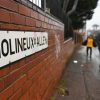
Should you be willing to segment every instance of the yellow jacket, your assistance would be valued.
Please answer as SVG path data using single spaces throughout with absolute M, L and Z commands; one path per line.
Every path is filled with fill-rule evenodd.
M 93 40 L 94 42 L 93 38 L 88 38 L 87 41 L 87 47 L 93 47 Z

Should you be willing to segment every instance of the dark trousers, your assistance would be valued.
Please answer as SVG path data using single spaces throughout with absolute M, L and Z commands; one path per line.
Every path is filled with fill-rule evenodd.
M 98 46 L 99 54 L 100 52 L 100 46 Z
M 87 50 L 87 57 L 89 53 L 90 51 L 90 58 L 92 54 L 92 47 L 87 47 L 86 52 Z

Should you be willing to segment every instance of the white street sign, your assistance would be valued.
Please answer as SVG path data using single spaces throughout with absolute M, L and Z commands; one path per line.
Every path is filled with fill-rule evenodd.
M 48 33 L 46 32 L 30 32 L 26 31 L 28 32 L 18 31 L 0 31 L 0 67 L 2 67 L 8 64 L 18 60 L 25 57 L 30 55 L 34 53 L 44 49 L 48 47 Z

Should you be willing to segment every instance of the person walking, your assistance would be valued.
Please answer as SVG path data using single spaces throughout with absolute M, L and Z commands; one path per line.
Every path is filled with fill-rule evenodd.
M 97 44 L 99 53 L 100 55 L 100 33 L 95 36 L 95 40 Z
M 86 41 L 87 41 L 86 46 L 86 48 L 87 46 L 86 51 L 88 57 L 90 52 L 90 59 L 92 56 L 92 49 L 94 41 L 93 36 L 91 34 L 90 36 L 88 36 Z
M 100 39 L 98 42 L 98 47 L 99 53 L 100 55 Z

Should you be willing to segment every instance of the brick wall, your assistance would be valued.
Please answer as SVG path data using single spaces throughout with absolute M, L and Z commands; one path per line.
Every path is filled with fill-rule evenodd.
M 64 60 L 65 60 L 67 56 L 71 54 L 72 53 L 67 51 L 74 49 L 73 48 L 71 40 L 65 43 L 64 42 L 64 27 L 62 23 L 49 15 L 45 13 L 37 7 L 34 7 L 30 8 L 23 5 L 13 0 L 0 0 L 0 30 L 9 30 L 34 31 L 43 31 L 41 32 L 45 31 L 48 32 L 49 37 L 48 38 L 49 44 L 48 48 L 36 53 L 32 55 L 15 62 L 6 66 L 1 69 L 0 70 L 0 100 L 48 100 L 52 92 L 52 90 L 56 84 L 59 79 L 64 68 Z
M 64 57 L 63 55 L 64 59 L 63 57 L 64 60 L 64 63 L 68 63 L 66 62 L 70 59 L 71 55 L 72 54 L 73 54 L 75 47 L 74 41 L 71 40 L 73 39 L 68 39 L 68 40 L 64 42 L 64 46 L 63 49 L 64 47 L 63 51 L 64 49 L 63 53 Z M 66 51 L 68 52 L 65 52 Z

